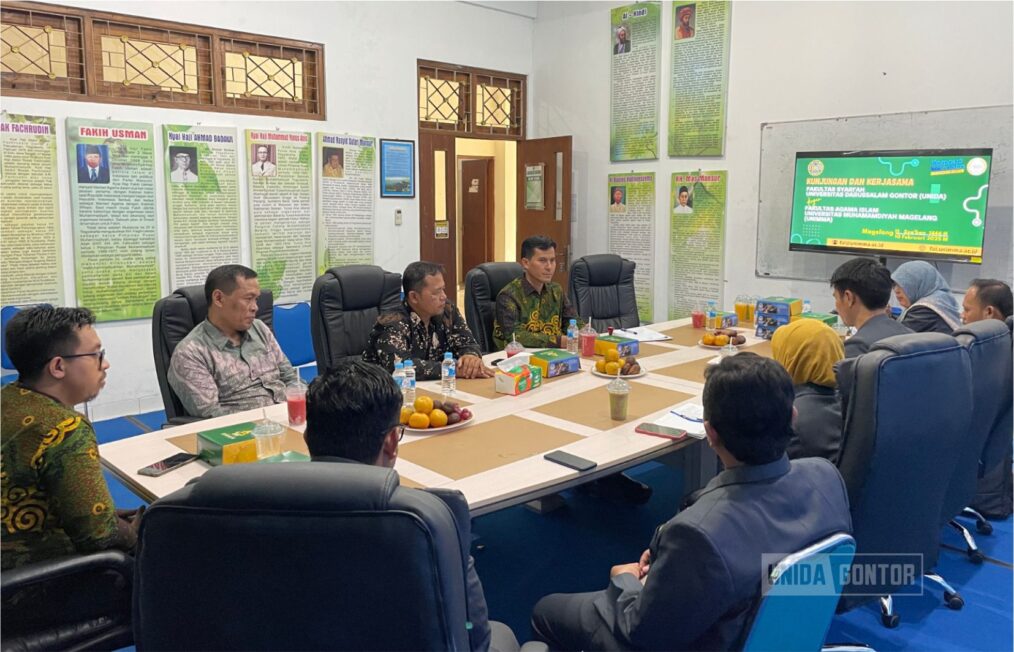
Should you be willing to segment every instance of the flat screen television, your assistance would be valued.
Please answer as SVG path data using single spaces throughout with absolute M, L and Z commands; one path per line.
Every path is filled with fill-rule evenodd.
M 981 264 L 992 149 L 977 149 L 800 152 L 796 153 L 789 251 L 872 254 Z

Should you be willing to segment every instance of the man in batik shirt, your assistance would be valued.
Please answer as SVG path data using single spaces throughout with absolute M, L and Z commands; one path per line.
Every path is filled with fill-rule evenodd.
M 73 406 L 94 399 L 104 385 L 109 363 L 93 325 L 95 318 L 86 308 L 56 308 L 41 305 L 21 311 L 13 317 L 6 330 L 6 348 L 20 378 L 0 391 L 3 408 L 0 420 L 0 482 L 2 566 L 5 570 L 57 557 L 112 548 L 133 549 L 140 513 L 127 511 L 118 516 L 101 470 L 95 433 L 87 419 L 75 411 Z
M 480 349 L 474 337 L 457 308 L 447 301 L 442 265 L 420 261 L 409 264 L 402 276 L 405 299 L 399 310 L 384 313 L 379 316 L 370 337 L 362 359 L 392 371 L 396 362 L 411 359 L 416 370 L 416 377 L 421 380 L 439 379 L 445 352 L 451 352 L 457 360 L 456 373 L 458 378 L 486 378 L 494 376 L 494 371 L 483 364 Z
M 494 344 L 501 350 L 515 337 L 524 347 L 539 348 L 551 348 L 560 346 L 561 337 L 565 332 L 570 320 L 578 317 L 560 284 L 551 281 L 556 269 L 556 242 L 545 236 L 532 236 L 523 241 L 521 249 L 521 264 L 524 269 L 523 276 L 507 284 L 497 295 L 493 332 Z

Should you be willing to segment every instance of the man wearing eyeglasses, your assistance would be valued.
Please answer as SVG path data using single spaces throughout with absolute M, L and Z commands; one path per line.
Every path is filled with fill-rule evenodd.
M 19 374 L 19 379 L 0 391 L 3 408 L 0 418 L 2 526 L 0 530 L 3 570 L 61 556 L 110 548 L 133 549 L 140 513 L 117 512 L 101 471 L 95 434 L 90 422 L 73 407 L 95 398 L 104 385 L 109 365 L 99 337 L 93 326 L 95 319 L 89 309 L 37 306 L 21 311 L 12 318 L 5 333 L 7 352 Z
M 404 433 L 404 426 L 399 423 L 402 395 L 389 372 L 374 364 L 347 358 L 309 384 L 307 396 L 307 418 L 304 438 L 313 463 L 365 464 L 393 468 L 398 456 L 399 443 Z M 518 644 L 512 632 L 506 625 L 488 620 L 487 608 L 480 581 L 474 567 L 474 559 L 469 555 L 467 562 L 467 616 L 471 626 L 469 632 L 470 650 L 518 650 Z M 466 541 L 469 537 L 470 521 L 467 503 L 460 492 L 447 490 L 427 490 L 447 503 Z

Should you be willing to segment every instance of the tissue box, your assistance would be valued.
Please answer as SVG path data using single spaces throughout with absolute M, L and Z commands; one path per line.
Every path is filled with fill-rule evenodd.
M 495 392 L 510 395 L 517 395 L 541 386 L 542 372 L 540 367 L 523 365 L 508 371 L 498 370 L 495 375 Z
M 819 320 L 832 327 L 836 326 L 838 322 L 838 318 L 837 315 L 822 313 L 809 312 L 811 313 L 802 313 L 799 318 L 814 319 Z
M 201 432 L 197 433 L 198 454 L 200 459 L 213 466 L 253 462 L 258 461 L 256 446 L 252 433 L 255 424 L 251 421 L 221 428 Z
M 756 316 L 763 316 L 779 315 L 788 317 L 802 314 L 802 301 L 796 298 L 776 297 L 768 297 L 758 301 L 756 305 Z
M 530 365 L 539 368 L 542 374 L 542 378 L 550 378 L 569 373 L 580 371 L 580 362 L 577 355 L 561 349 L 546 349 L 531 354 Z
M 713 321 L 706 324 L 706 328 L 719 329 L 730 328 L 738 326 L 738 316 L 733 312 L 717 312 Z
M 595 355 L 605 355 L 607 350 L 614 349 L 618 351 L 621 358 L 632 355 L 636 356 L 639 352 L 639 341 L 612 335 L 599 335 L 595 342 Z

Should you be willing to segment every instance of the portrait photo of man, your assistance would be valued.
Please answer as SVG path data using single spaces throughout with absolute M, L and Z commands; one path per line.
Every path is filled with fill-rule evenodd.
M 197 164 L 197 153 L 195 147 L 184 147 L 174 146 L 169 148 L 169 155 L 172 168 L 170 174 L 170 182 L 175 183 L 198 183 Z
M 344 150 L 340 148 L 324 147 L 322 154 L 322 158 L 324 162 L 322 172 L 323 178 L 330 178 L 339 179 L 344 178 Z
M 675 30 L 675 40 L 682 40 L 694 38 L 696 31 L 696 4 L 689 4 L 677 7 L 675 13 L 677 22 Z
M 614 186 L 610 188 L 610 212 L 624 212 L 626 209 L 626 203 L 625 188 L 622 186 Z
M 613 53 L 614 55 L 627 53 L 631 51 L 631 45 L 629 39 L 629 28 L 624 25 L 620 25 L 616 30 L 616 38 L 613 49 Z
M 76 148 L 77 158 L 77 177 L 79 183 L 102 184 L 110 183 L 109 155 L 107 145 L 92 145 L 78 144 Z
M 679 187 L 676 198 L 676 203 L 673 210 L 674 214 L 693 214 L 693 202 L 691 189 L 692 188 L 684 185 Z
M 275 177 L 277 172 L 275 163 L 276 157 L 275 145 L 256 144 L 252 148 L 252 153 L 253 162 L 251 171 L 253 176 L 258 177 Z

